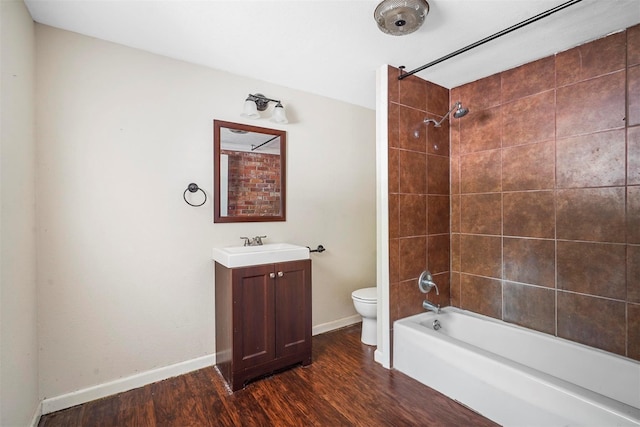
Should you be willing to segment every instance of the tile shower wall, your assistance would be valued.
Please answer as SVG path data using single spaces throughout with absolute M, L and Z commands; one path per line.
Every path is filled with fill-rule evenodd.
M 428 296 L 429 300 L 444 306 L 449 304 L 450 225 L 449 142 L 448 120 L 439 128 L 422 124 L 425 118 L 439 119 L 449 110 L 449 90 L 413 76 L 402 81 L 397 80 L 400 70 L 389 66 L 389 190 L 390 312 L 391 328 L 394 320 L 424 311 L 421 304 L 425 297 L 418 289 L 417 280 L 421 272 L 427 269 L 431 271 L 438 286 L 440 295 L 436 297 L 434 289 Z
M 640 25 L 578 47 L 451 90 L 452 100 L 461 100 L 471 111 L 464 119 L 451 122 L 451 304 L 496 318 L 640 360 Z

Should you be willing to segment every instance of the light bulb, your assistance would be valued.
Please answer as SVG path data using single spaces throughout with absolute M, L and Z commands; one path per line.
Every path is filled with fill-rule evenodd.
M 274 109 L 271 119 L 273 122 L 286 124 L 288 121 L 283 105 L 279 102 L 278 102 Z
M 243 114 L 242 112 L 241 116 L 254 119 L 260 118 L 260 114 L 258 112 L 257 107 L 255 102 L 249 99 L 247 99 L 244 104 Z

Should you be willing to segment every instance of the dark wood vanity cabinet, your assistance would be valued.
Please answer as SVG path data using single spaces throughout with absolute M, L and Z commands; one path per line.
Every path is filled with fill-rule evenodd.
M 311 260 L 304 260 L 237 268 L 228 268 L 215 262 L 216 351 L 216 365 L 233 391 L 239 390 L 250 380 L 299 363 L 306 365 L 311 364 Z

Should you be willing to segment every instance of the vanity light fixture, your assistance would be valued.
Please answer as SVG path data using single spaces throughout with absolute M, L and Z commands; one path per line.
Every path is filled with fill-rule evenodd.
M 270 102 L 274 102 L 276 103 L 270 120 L 274 122 L 286 124 L 288 121 L 284 108 L 280 100 L 270 99 L 261 94 L 257 93 L 258 94 L 249 94 L 245 101 L 243 112 L 241 116 L 254 119 L 257 119 L 261 117 L 259 112 L 266 110 Z

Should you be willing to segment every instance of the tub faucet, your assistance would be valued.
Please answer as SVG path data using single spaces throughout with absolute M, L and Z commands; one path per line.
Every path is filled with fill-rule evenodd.
M 440 310 L 440 304 L 436 305 L 432 303 L 427 300 L 423 301 L 423 308 L 429 311 L 433 311 L 434 313 L 439 314 Z
M 418 280 L 418 284 L 421 292 L 426 293 L 430 292 L 433 287 L 436 291 L 436 295 L 439 295 L 439 291 L 437 286 L 433 279 L 432 274 L 428 271 L 423 271 L 420 276 Z M 427 300 L 423 301 L 423 308 L 427 310 L 432 311 L 438 314 L 440 310 L 440 304 L 436 305 Z

